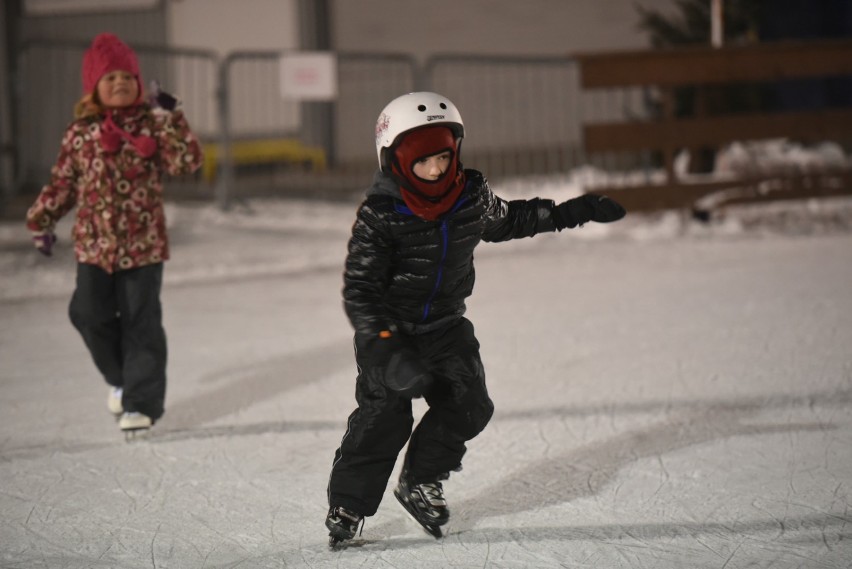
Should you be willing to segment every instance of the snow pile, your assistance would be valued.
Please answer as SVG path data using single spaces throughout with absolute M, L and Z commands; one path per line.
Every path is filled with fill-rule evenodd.
M 734 142 L 720 150 L 716 158 L 716 174 L 723 175 L 747 176 L 803 174 L 812 172 L 852 167 L 852 163 L 839 145 L 833 142 L 823 142 L 809 148 L 784 138 L 763 141 L 743 142 Z
M 358 202 L 329 202 L 301 199 L 258 199 L 238 203 L 225 213 L 212 204 L 168 202 L 167 213 L 172 254 L 164 275 L 166 286 L 230 280 L 248 277 L 297 274 L 319 270 L 342 270 L 350 230 Z M 589 223 L 579 230 L 572 230 L 572 239 L 591 241 L 610 239 L 645 241 L 691 238 L 729 238 L 750 234 L 758 235 L 773 234 L 810 235 L 852 231 L 852 198 L 839 198 L 777 202 L 725 207 L 725 212 L 706 223 L 692 219 L 688 212 L 635 213 L 615 224 Z M 74 283 L 75 264 L 70 237 L 74 214 L 67 215 L 57 226 L 58 241 L 53 258 L 45 259 L 33 249 L 24 222 L 0 221 L 0 301 L 71 295 Z M 721 169 L 731 171 L 757 167 L 767 170 L 782 164 L 796 164 L 803 168 L 815 165 L 840 164 L 845 158 L 839 149 L 827 144 L 808 151 L 782 140 L 765 143 L 733 145 L 720 155 Z M 491 186 L 496 193 L 507 200 L 541 197 L 560 202 L 581 195 L 586 189 L 611 183 L 614 174 L 587 165 L 563 175 L 506 180 Z M 529 246 L 524 240 L 504 246 L 521 248 Z M 653 173 L 639 173 L 646 181 Z

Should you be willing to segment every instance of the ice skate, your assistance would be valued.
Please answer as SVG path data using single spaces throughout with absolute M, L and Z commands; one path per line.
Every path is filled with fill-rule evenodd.
M 329 545 L 333 550 L 339 547 L 345 542 L 352 539 L 356 533 L 363 520 L 363 516 L 344 508 L 338 506 L 330 508 L 325 523 L 326 526 L 329 530 Z
M 123 412 L 122 400 L 123 388 L 119 387 L 111 386 L 108 393 L 107 405 L 109 412 L 116 416 L 117 418 L 121 416 Z
M 126 441 L 131 441 L 145 436 L 149 431 L 153 423 L 150 417 L 137 412 L 124 412 L 119 419 L 119 427 L 124 432 Z
M 449 511 L 443 495 L 443 489 L 440 481 L 416 484 L 402 477 L 397 487 L 394 491 L 394 495 L 400 503 L 417 522 L 431 535 L 436 538 L 442 538 L 443 534 L 440 526 L 446 524 L 449 519 Z

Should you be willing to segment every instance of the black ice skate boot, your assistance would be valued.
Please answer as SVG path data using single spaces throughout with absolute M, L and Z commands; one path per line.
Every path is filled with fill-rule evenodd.
M 363 516 L 342 507 L 331 507 L 326 518 L 325 524 L 329 531 L 329 546 L 334 548 L 344 541 L 350 540 L 355 536 L 359 526 L 363 520 Z
M 437 539 L 443 536 L 440 526 L 446 524 L 449 519 L 449 511 L 443 493 L 442 483 L 438 481 L 416 484 L 402 476 L 394 493 L 400 503 L 419 524 L 431 535 Z

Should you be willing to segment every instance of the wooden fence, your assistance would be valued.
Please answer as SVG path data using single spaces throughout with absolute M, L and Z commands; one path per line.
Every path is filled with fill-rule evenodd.
M 678 175 L 675 170 L 675 156 L 681 149 L 718 148 L 731 142 L 783 138 L 803 143 L 834 141 L 849 150 L 852 139 L 852 107 L 787 110 L 752 109 L 747 112 L 729 113 L 707 108 L 706 92 L 723 85 L 779 85 L 784 81 L 852 76 L 852 40 L 782 42 L 718 48 L 698 47 L 646 51 L 599 53 L 578 56 L 581 87 L 586 90 L 643 87 L 651 89 L 658 95 L 659 113 L 646 119 L 583 124 L 583 143 L 586 154 L 657 152 L 665 173 L 663 182 L 598 187 L 594 190 L 617 195 L 629 209 L 642 210 L 694 207 L 698 200 L 712 194 L 723 198 L 702 202 L 715 204 L 772 199 L 784 199 L 852 193 L 852 180 L 848 160 L 843 167 L 794 172 L 770 173 L 723 179 Z M 690 87 L 693 111 L 688 117 L 676 112 L 676 93 Z

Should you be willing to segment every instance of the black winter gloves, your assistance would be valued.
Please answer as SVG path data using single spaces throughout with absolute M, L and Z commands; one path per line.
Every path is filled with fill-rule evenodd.
M 592 221 L 605 223 L 616 221 L 624 217 L 626 213 L 625 209 L 614 200 L 602 195 L 590 193 L 566 201 L 554 207 L 553 214 L 554 223 L 558 231 L 567 228 L 572 228 Z
M 392 391 L 405 398 L 417 398 L 422 397 L 431 385 L 433 380 L 428 370 L 424 367 L 415 351 L 399 335 L 388 332 L 382 332 L 378 337 L 368 340 L 364 348 L 367 352 L 367 357 L 372 365 L 384 371 L 384 384 Z
M 166 92 L 161 90 L 157 81 L 151 81 L 150 86 L 149 103 L 151 107 L 155 109 L 159 108 L 168 111 L 174 111 L 179 105 L 180 101 L 172 95 Z

